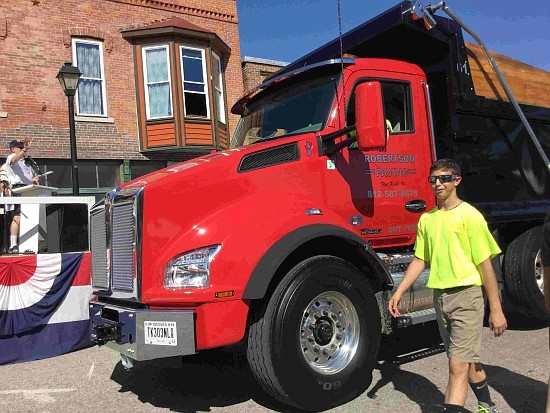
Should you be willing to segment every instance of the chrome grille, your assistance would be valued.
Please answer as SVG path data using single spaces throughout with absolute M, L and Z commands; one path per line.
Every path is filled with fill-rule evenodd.
M 133 203 L 113 204 L 112 221 L 111 258 L 112 282 L 113 290 L 134 291 L 134 262 L 133 255 L 135 236 L 135 223 Z
M 92 285 L 94 288 L 105 289 L 109 289 L 109 280 L 107 264 L 106 231 L 105 211 L 102 207 L 100 210 L 92 212 L 90 219 L 91 231 L 91 244 L 92 266 Z

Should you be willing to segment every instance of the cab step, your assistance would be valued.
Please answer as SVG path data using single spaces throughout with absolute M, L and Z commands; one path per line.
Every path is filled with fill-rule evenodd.
M 439 354 L 445 351 L 444 345 L 442 343 L 432 347 L 422 349 L 398 356 L 394 363 L 401 365 L 407 363 L 411 362 L 434 355 Z
M 401 316 L 396 318 L 396 324 L 398 328 L 408 327 L 412 325 L 420 324 L 436 320 L 436 313 L 434 308 L 410 312 Z

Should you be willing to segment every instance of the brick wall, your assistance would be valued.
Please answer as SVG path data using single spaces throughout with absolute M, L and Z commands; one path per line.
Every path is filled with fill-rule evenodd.
M 0 149 L 0 159 L 3 153 L 8 154 L 7 143 L 12 139 L 33 138 L 32 157 L 70 159 L 67 100 L 55 76 L 65 61 L 72 61 L 71 36 L 101 39 L 104 43 L 104 56 L 107 97 L 107 116 L 113 120 L 107 123 L 77 122 L 76 127 L 78 159 L 148 159 L 139 152 L 133 51 L 132 45 L 122 38 L 120 31 L 126 27 L 167 19 L 176 15 L 202 28 L 216 33 L 232 49 L 226 70 L 227 103 L 229 107 L 242 95 L 243 89 L 236 5 L 235 0 L 1 0 L 0 5 Z M 155 159 L 182 159 L 188 155 L 169 153 L 155 155 Z M 238 118 L 230 114 L 228 121 L 230 132 L 234 130 Z
M 279 61 L 250 57 L 243 57 L 241 64 L 242 66 L 243 85 L 246 92 L 254 88 L 260 84 L 269 76 L 288 64 L 288 63 Z

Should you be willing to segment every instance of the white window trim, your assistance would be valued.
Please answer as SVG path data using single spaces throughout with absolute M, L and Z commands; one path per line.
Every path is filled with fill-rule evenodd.
M 171 70 L 170 61 L 170 55 L 169 48 L 168 44 L 162 44 L 158 45 L 145 46 L 142 49 L 143 82 L 145 91 L 145 98 L 146 114 L 147 120 L 168 119 L 174 118 L 174 112 L 172 90 Z M 148 80 L 146 60 L 146 51 L 154 49 L 161 49 L 161 48 L 165 49 L 166 53 L 168 76 L 169 89 L 171 110 L 172 114 L 168 116 L 152 117 L 150 113 L 149 103 L 148 84 L 147 80 Z M 163 82 L 152 82 L 149 84 L 158 83 L 165 83 Z
M 220 106 L 218 109 L 220 114 L 220 119 L 217 119 L 222 123 L 226 124 L 225 102 L 225 98 L 223 85 L 223 81 L 222 62 L 220 57 L 214 52 L 212 52 L 213 57 L 215 65 L 216 63 L 218 67 L 219 79 L 219 91 L 216 84 L 213 85 L 215 92 L 220 94 L 220 100 L 219 98 Z
M 102 104 L 104 113 L 100 114 L 80 114 L 79 111 L 78 97 L 78 93 L 76 93 L 75 98 L 75 102 L 77 110 L 77 115 L 81 116 L 104 117 L 108 117 L 107 107 L 106 90 L 105 71 L 104 64 L 103 45 L 103 41 L 97 41 L 85 39 L 77 38 L 72 38 L 72 47 L 73 61 L 78 65 L 76 49 L 76 43 L 82 43 L 95 45 L 99 46 L 100 63 L 100 67 L 102 79 L 95 79 L 97 80 L 101 80 L 102 86 Z
M 75 116 L 75 122 L 104 123 L 113 123 L 115 122 L 114 118 L 110 117 L 100 116 L 87 115 L 89 116 Z
M 185 100 L 185 93 L 189 93 L 204 94 L 206 99 L 205 101 L 206 105 L 206 110 L 207 114 L 205 118 L 201 116 L 193 115 L 188 116 L 203 119 L 211 119 L 210 112 L 210 107 L 209 90 L 207 77 L 205 49 L 189 45 L 180 45 L 180 67 L 182 79 L 182 91 L 184 106 L 184 114 L 187 118 L 187 106 Z M 185 49 L 195 50 L 201 52 L 202 68 L 203 72 L 203 76 L 205 91 L 204 93 L 185 90 L 185 82 L 184 69 L 183 50 Z M 201 83 L 190 81 L 187 82 L 190 83 L 201 84 Z

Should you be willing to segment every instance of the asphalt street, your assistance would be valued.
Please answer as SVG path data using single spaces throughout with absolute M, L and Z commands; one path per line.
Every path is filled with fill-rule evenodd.
M 238 348 L 208 351 L 183 360 L 182 366 L 172 362 L 144 362 L 131 371 L 124 370 L 117 354 L 104 347 L 93 347 L 54 358 L 24 363 L 0 366 L 0 413 L 32 412 L 37 413 L 57 412 L 100 413 L 108 412 L 125 413 L 158 412 L 292 412 L 292 410 L 268 398 L 257 386 L 247 366 L 242 349 Z M 349 403 L 328 411 L 345 413 L 366 412 L 397 412 L 406 413 L 438 411 L 437 406 L 442 404 L 447 378 L 447 358 L 442 352 L 422 358 L 401 355 L 433 341 L 426 329 L 410 330 L 398 339 L 384 342 L 379 367 L 374 372 L 372 384 L 363 395 Z M 493 397 L 503 412 L 544 413 L 549 366 L 548 328 L 526 331 L 508 331 L 500 338 L 495 338 L 485 327 L 483 357 Z M 475 400 L 471 391 L 466 407 L 474 410 Z M 401 363 L 389 362 L 399 352 Z

